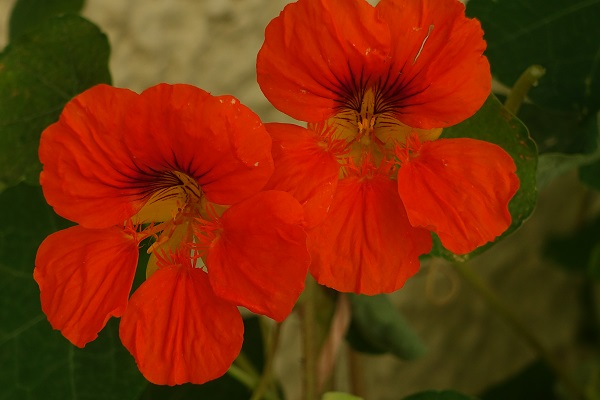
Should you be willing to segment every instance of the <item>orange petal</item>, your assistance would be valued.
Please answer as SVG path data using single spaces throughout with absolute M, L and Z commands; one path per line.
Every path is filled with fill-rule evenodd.
M 409 223 L 401 200 L 398 195 L 395 181 L 378 174 L 372 177 L 351 176 L 340 181 L 330 210 L 324 222 L 309 232 L 309 243 L 312 259 L 310 270 L 319 283 L 333 288 L 339 291 L 360 293 L 369 295 L 394 291 L 400 288 L 410 276 L 417 272 L 419 265 L 418 257 L 430 251 L 432 245 L 430 233 L 423 229 L 412 227 Z
M 325 217 L 331 203 L 337 185 L 340 166 L 334 154 L 328 151 L 321 139 L 315 132 L 295 125 L 273 123 L 265 125 L 273 140 L 273 147 L 272 151 L 275 169 L 270 181 L 265 188 L 285 191 L 293 195 L 303 206 L 305 213 L 306 227 L 310 228 L 321 222 Z
M 457 254 L 465 254 L 486 243 L 492 241 L 506 230 L 512 221 L 508 208 L 508 203 L 519 187 L 519 180 L 515 173 L 516 168 L 513 160 L 503 149 L 492 143 L 466 138 L 458 139 L 441 139 L 430 142 L 424 142 L 412 157 L 401 166 L 398 175 L 398 190 L 407 211 L 409 220 L 413 226 L 420 226 L 435 231 L 445 248 Z
M 139 170 L 151 177 L 153 172 L 168 169 L 182 172 L 194 178 L 210 202 L 230 205 L 249 197 L 263 188 L 273 172 L 273 163 L 271 153 L 271 139 L 258 116 L 232 96 L 214 96 L 194 86 L 181 84 L 175 85 L 160 84 L 143 91 L 139 104 L 131 111 L 132 115 L 127 123 L 128 134 L 126 141 Z
M 122 342 L 134 357 L 141 372 L 151 383 L 171 385 L 190 383 L 200 384 L 219 377 L 225 373 L 239 353 L 243 340 L 243 323 L 237 307 L 216 297 L 211 288 L 205 272 L 190 265 L 173 265 L 160 269 L 139 287 L 133 295 L 120 323 L 120 335 Z
M 303 289 L 309 262 L 309 257 L 306 245 L 306 235 L 302 227 L 303 221 L 303 210 L 299 203 L 289 194 L 281 191 L 265 191 L 231 207 L 221 217 L 222 231 L 209 248 L 206 263 L 212 288 L 218 296 L 245 307 L 256 313 L 263 314 L 278 321 L 285 319 L 292 309 Z
M 396 99 L 398 108 L 397 117 L 401 122 L 412 127 L 428 129 L 451 126 L 471 116 L 481 107 L 491 90 L 491 77 L 489 65 L 486 57 L 482 55 L 486 47 L 480 23 L 474 19 L 466 18 L 464 14 L 465 5 L 456 0 L 443 0 L 439 1 L 423 0 L 381 0 L 376 6 L 378 13 L 388 23 L 393 39 L 393 50 L 391 56 L 395 62 L 395 70 L 391 75 L 400 74 L 400 80 L 389 96 Z
M 55 233 L 47 237 L 39 247 L 35 263 L 34 278 L 40 287 L 42 308 L 53 328 L 61 331 L 64 336 L 77 346 L 82 347 L 95 338 L 111 316 L 119 317 L 125 311 L 137 264 L 138 250 L 136 241 L 121 229 L 115 227 L 97 230 L 91 230 L 76 226 Z
M 41 183 L 46 199 L 59 215 L 90 228 L 105 228 L 121 223 L 132 216 L 142 205 L 137 192 L 126 186 L 128 175 L 135 166 L 123 142 L 123 136 L 126 132 L 123 128 L 124 120 L 128 118 L 131 105 L 139 96 L 133 92 L 104 85 L 97 85 L 74 98 L 65 107 L 58 122 L 50 126 L 42 133 L 39 150 L 39 157 L 44 166 L 40 178 Z
M 324 120 L 337 112 L 338 100 L 347 95 L 357 83 L 374 75 L 381 74 L 389 68 L 390 32 L 373 7 L 364 1 L 330 0 L 301 0 L 286 6 L 280 15 L 269 23 L 266 29 L 264 43 L 257 57 L 257 77 L 259 85 L 267 98 L 276 108 L 298 120 L 316 122 Z
M 127 90 L 98 85 L 78 96 L 66 105 L 59 121 L 48 128 L 42 135 L 39 153 L 44 169 L 41 175 L 41 183 L 47 200 L 60 215 L 90 228 L 103 228 L 121 223 L 136 214 L 157 191 L 162 199 L 178 192 L 167 189 L 183 184 L 173 177 L 173 171 L 185 174 L 197 182 L 210 201 L 220 204 L 232 204 L 242 200 L 262 189 L 272 174 L 271 140 L 257 115 L 230 96 L 214 97 L 202 90 L 188 85 L 172 85 L 160 84 L 139 95 Z M 154 221 L 163 219 L 161 214 Z

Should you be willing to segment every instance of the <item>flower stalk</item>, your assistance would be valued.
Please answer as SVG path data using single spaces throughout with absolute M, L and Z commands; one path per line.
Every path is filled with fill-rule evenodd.
M 528 93 L 533 86 L 537 86 L 540 78 L 545 74 L 546 70 L 541 65 L 531 65 L 524 71 L 512 88 L 506 100 L 504 105 L 512 114 L 517 115 L 520 108 Z
M 317 385 L 317 376 L 316 378 L 318 350 L 316 327 L 316 304 L 318 284 L 309 273 L 306 282 L 305 290 L 303 294 L 302 313 L 302 332 L 304 361 L 303 368 L 303 390 L 304 394 L 303 399 L 308 400 L 318 400 Z

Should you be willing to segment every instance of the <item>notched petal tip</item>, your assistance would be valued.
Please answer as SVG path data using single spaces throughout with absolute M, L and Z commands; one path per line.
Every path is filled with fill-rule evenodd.
M 106 229 L 92 230 L 76 226 L 55 233 L 47 237 L 41 244 L 36 257 L 34 277 L 39 286 L 42 309 L 54 329 L 60 330 L 62 334 L 74 344 L 80 347 L 95 339 L 110 317 L 120 317 L 125 310 L 137 264 L 138 254 L 137 241 L 121 229 L 115 227 Z
M 303 228 L 303 210 L 299 203 L 288 193 L 270 190 L 260 193 L 228 209 L 221 217 L 222 231 L 209 248 L 206 263 L 211 284 L 216 294 L 234 304 L 243 306 L 256 313 L 265 315 L 278 321 L 285 319 L 292 309 L 303 289 L 310 260 L 306 246 L 306 234 Z
M 163 385 L 176 385 L 186 383 L 201 384 L 219 377 L 226 372 L 240 352 L 243 340 L 244 325 L 237 307 L 221 299 L 214 294 L 205 271 L 192 267 L 188 260 L 178 259 L 181 263 L 161 268 L 139 287 L 131 298 L 120 325 L 120 339 L 133 356 L 142 374 L 152 383 Z
M 398 175 L 398 191 L 405 205 L 411 225 L 428 228 L 438 235 L 444 247 L 456 254 L 465 254 L 484 244 L 493 241 L 511 225 L 511 218 L 508 205 L 518 189 L 519 182 L 514 161 L 502 148 L 494 144 L 474 139 L 462 138 L 458 139 L 441 139 L 431 142 L 424 142 L 415 156 L 401 166 Z

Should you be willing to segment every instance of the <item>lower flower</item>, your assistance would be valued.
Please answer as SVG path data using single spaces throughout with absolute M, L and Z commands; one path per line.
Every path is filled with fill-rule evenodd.
M 262 189 L 272 173 L 271 141 L 258 117 L 230 96 L 215 97 L 189 85 L 158 85 L 138 95 L 130 91 L 99 85 L 76 97 L 65 108 L 59 121 L 43 131 L 39 153 L 44 167 L 40 180 L 46 197 L 57 213 L 80 224 L 48 236 L 39 247 L 33 275 L 40 288 L 42 308 L 52 326 L 80 348 L 95 339 L 110 317 L 122 317 L 119 335 L 147 379 L 156 384 L 202 383 L 224 374 L 239 353 L 243 338 L 243 326 L 238 305 L 281 322 L 290 313 L 303 288 L 309 262 L 302 206 L 287 192 Z M 130 296 L 142 242 L 149 242 L 150 259 L 146 271 L 147 280 Z

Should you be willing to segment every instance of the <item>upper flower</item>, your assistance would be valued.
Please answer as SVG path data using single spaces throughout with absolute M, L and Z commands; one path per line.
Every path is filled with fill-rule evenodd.
M 396 290 L 418 269 L 418 256 L 430 251 L 432 243 L 428 230 L 436 233 L 445 247 L 458 254 L 467 253 L 499 236 L 510 224 L 511 218 L 507 206 L 519 185 L 514 162 L 504 150 L 493 144 L 471 139 L 438 139 L 443 128 L 465 120 L 479 109 L 490 93 L 491 78 L 488 61 L 483 54 L 486 46 L 479 22 L 465 17 L 463 4 L 456 0 L 382 0 L 374 7 L 363 0 L 301 0 L 288 6 L 267 26 L 264 43 L 257 58 L 258 82 L 265 95 L 276 108 L 297 119 L 308 122 L 308 130 L 278 123 L 267 126 L 274 140 L 275 173 L 266 187 L 285 190 L 297 197 L 305 209 L 312 258 L 311 271 L 320 283 L 342 290 L 371 294 Z
M 215 97 L 193 86 L 161 84 L 138 94 L 104 85 L 96 86 L 68 102 L 59 120 L 42 133 L 39 152 L 44 168 L 40 178 L 45 197 L 58 214 L 80 225 L 50 235 L 39 247 L 34 276 L 40 287 L 42 307 L 53 327 L 60 330 L 73 343 L 81 347 L 95 338 L 111 316 L 122 316 L 120 335 L 124 344 L 134 356 L 143 374 L 152 382 L 164 384 L 201 383 L 222 375 L 240 351 L 244 328 L 236 306 L 242 306 L 280 321 L 288 315 L 303 288 L 308 262 L 302 208 L 291 195 L 278 191 L 261 191 L 272 174 L 271 140 L 259 118 L 230 95 Z M 147 279 L 129 300 L 141 240 L 151 240 Z
M 363 0 L 301 0 L 286 6 L 281 15 L 269 24 L 265 33 L 265 42 L 258 55 L 257 70 L 260 87 L 271 103 L 281 111 L 301 121 L 319 122 L 335 116 L 353 125 L 357 134 L 391 124 L 401 124 L 424 129 L 441 128 L 453 125 L 473 115 L 481 106 L 490 92 L 491 80 L 488 61 L 482 54 L 486 47 L 479 21 L 464 17 L 464 5 L 456 0 L 381 0 L 375 8 Z

